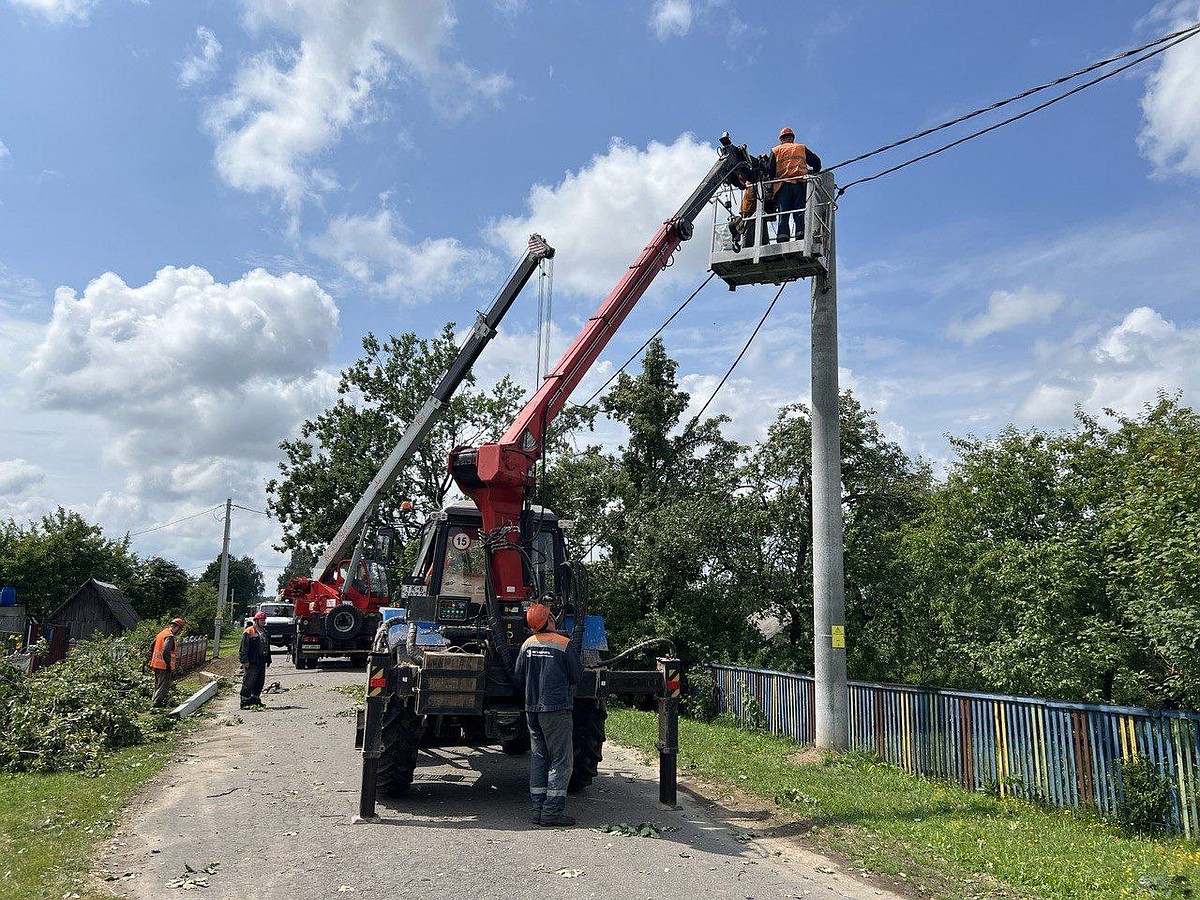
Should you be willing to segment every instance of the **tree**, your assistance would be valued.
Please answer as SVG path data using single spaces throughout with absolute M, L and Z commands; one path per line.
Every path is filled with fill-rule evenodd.
M 186 596 L 191 580 L 186 571 L 177 565 L 161 557 L 153 557 L 140 562 L 131 578 L 127 594 L 136 612 L 144 619 L 162 619 L 178 614 L 185 606 Z
M 189 633 L 206 634 L 211 631 L 216 617 L 218 597 L 216 585 L 207 581 L 201 580 L 190 584 L 187 590 L 182 614 L 189 624 Z M 243 616 L 241 611 L 226 610 L 226 616 L 235 624 L 241 621 Z
M 288 562 L 283 571 L 277 578 L 277 590 L 281 591 L 292 578 L 310 576 L 316 561 L 316 555 L 306 548 L 299 548 L 292 550 Z
M 232 606 L 234 621 L 239 621 L 248 607 L 257 604 L 264 593 L 265 583 L 262 573 L 252 558 L 247 555 L 237 559 L 231 555 L 229 559 L 228 580 L 229 600 Z M 219 590 L 220 555 L 209 564 L 198 580 L 202 583 L 206 583 Z
M 55 512 L 27 525 L 20 525 L 11 519 L 0 525 L 0 584 L 13 586 L 31 614 L 40 617 L 53 611 L 90 577 L 112 583 L 127 591 L 134 582 L 138 567 L 137 559 L 130 551 L 128 538 L 115 540 L 105 537 L 100 527 L 89 523 L 78 513 L 59 506 Z
M 303 424 L 298 438 L 280 444 L 286 458 L 279 465 L 281 477 L 267 484 L 270 510 L 284 528 L 281 550 L 303 549 L 317 555 L 327 544 L 458 353 L 453 323 L 447 323 L 436 337 L 427 340 L 410 332 L 382 341 L 369 332 L 362 340 L 364 355 L 341 373 L 336 402 L 331 408 Z M 406 540 L 415 537 L 426 514 L 441 507 L 452 486 L 445 461 L 452 447 L 495 438 L 514 416 L 523 392 L 506 376 L 489 391 L 474 389 L 474 376 L 469 374 L 453 399 L 447 404 L 430 434 L 399 473 L 394 489 L 381 502 L 379 512 L 384 519 L 401 520 Z M 413 502 L 415 514 L 399 518 L 399 503 L 407 499 Z

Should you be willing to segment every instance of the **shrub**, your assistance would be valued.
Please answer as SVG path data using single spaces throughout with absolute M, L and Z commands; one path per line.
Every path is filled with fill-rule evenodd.
M 681 710 L 685 716 L 701 722 L 712 722 L 719 713 L 716 683 L 710 668 L 697 666 L 688 672 L 686 680 L 686 691 Z
M 27 771 L 95 770 L 102 753 L 140 743 L 152 734 L 170 727 L 170 720 L 151 710 L 152 683 L 143 672 L 140 650 L 130 648 L 127 641 L 106 638 L 80 642 L 62 661 L 25 678 L 14 670 L 0 674 L 0 770 Z
M 1122 788 L 1116 810 L 1117 823 L 1128 832 L 1140 834 L 1149 834 L 1161 831 L 1167 827 L 1172 808 L 1171 786 L 1168 780 L 1154 763 L 1144 758 L 1139 758 L 1121 763 L 1120 773 Z

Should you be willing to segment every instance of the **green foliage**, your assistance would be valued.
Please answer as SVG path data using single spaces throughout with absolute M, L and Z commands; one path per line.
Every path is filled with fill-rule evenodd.
M 1128 832 L 1135 834 L 1153 834 L 1165 832 L 1172 809 L 1171 783 L 1156 764 L 1144 758 L 1123 761 L 1120 768 L 1121 789 L 1115 815 L 1117 823 Z
M 187 591 L 182 611 L 183 617 L 188 621 L 188 633 L 206 634 L 211 632 L 217 611 L 217 588 L 210 582 L 201 580 L 190 585 Z M 236 610 L 227 610 L 227 621 L 232 621 L 235 626 L 243 619 Z
M 681 709 L 682 714 L 698 721 L 711 722 L 716 718 L 719 712 L 717 687 L 711 669 L 704 667 L 696 667 L 686 673 L 685 684 L 685 691 Z
M 226 615 L 231 615 L 234 622 L 240 622 L 246 610 L 259 602 L 265 588 L 265 584 L 262 572 L 252 558 L 248 556 L 237 558 L 231 555 L 229 559 L 228 572 L 228 592 L 227 599 L 230 605 Z M 206 567 L 199 579 L 200 584 L 210 585 L 213 589 L 213 601 L 212 612 L 207 615 L 206 621 L 211 623 L 214 619 L 216 606 L 216 591 L 219 587 L 220 573 L 220 555 Z M 202 596 L 189 590 L 187 599 L 189 604 L 202 602 Z
M 184 609 L 186 596 L 191 580 L 185 570 L 173 563 L 160 557 L 153 557 L 144 561 L 135 569 L 127 589 L 127 595 L 138 614 L 145 619 L 169 618 Z
M 103 753 L 141 743 L 148 736 L 169 726 L 169 720 L 151 711 L 152 684 L 149 676 L 142 673 L 143 655 L 137 641 L 98 639 L 78 643 L 64 660 L 25 678 L 10 667 L 0 665 L 0 769 L 12 771 L 42 771 L 95 770 Z
M 291 551 L 285 568 L 277 580 L 277 590 L 281 592 L 290 580 L 297 577 L 309 577 L 317 560 L 316 555 L 310 550 L 306 548 L 298 548 Z
M 286 459 L 280 463 L 280 478 L 268 483 L 269 508 L 285 531 L 280 549 L 320 552 L 347 516 L 360 495 L 430 395 L 458 353 L 453 323 L 447 323 L 437 336 L 427 340 L 410 332 L 382 341 L 371 333 L 362 338 L 364 355 L 342 372 L 335 405 L 302 425 L 298 438 L 281 443 Z M 441 508 L 451 485 L 446 464 L 448 452 L 455 446 L 495 438 L 515 415 L 522 391 L 505 376 L 490 392 L 474 389 L 474 375 L 469 375 L 430 433 L 398 475 L 394 489 L 381 501 L 380 516 L 403 523 L 406 541 L 413 538 L 428 512 Z M 415 512 L 401 518 L 398 506 L 404 500 L 412 500 Z

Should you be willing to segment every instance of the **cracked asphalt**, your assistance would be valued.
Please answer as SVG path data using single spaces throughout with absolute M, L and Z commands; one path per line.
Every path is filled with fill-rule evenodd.
M 236 693 L 212 701 L 207 723 L 188 738 L 180 758 L 149 784 L 127 814 L 96 867 L 105 888 L 120 897 L 161 899 L 191 891 L 205 898 L 447 897 L 465 900 L 500 897 L 643 898 L 650 900 L 809 898 L 813 900 L 899 898 L 887 888 L 841 873 L 839 864 L 782 838 L 764 836 L 762 815 L 735 812 L 681 790 L 679 808 L 667 811 L 657 804 L 656 769 L 644 764 L 634 752 L 608 743 L 598 779 L 567 805 L 580 824 L 573 829 L 541 829 L 527 821 L 526 759 L 484 749 L 441 747 L 423 749 L 412 794 L 402 799 L 379 801 L 379 824 L 354 824 L 361 759 L 353 748 L 355 689 L 364 682 L 362 671 L 338 666 L 300 672 L 278 656 L 267 675 L 285 688 L 264 712 L 238 712 Z M 665 829 L 655 838 L 602 833 L 603 824 L 651 822 Z

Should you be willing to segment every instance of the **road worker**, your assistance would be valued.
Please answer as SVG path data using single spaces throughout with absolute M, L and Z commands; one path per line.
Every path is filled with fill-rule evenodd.
M 768 158 L 768 178 L 773 182 L 772 189 L 776 209 L 780 211 L 776 239 L 780 243 L 791 240 L 790 219 L 795 221 L 795 240 L 804 237 L 804 211 L 806 203 L 807 184 L 804 176 L 822 171 L 820 158 L 803 144 L 796 142 L 793 130 L 786 126 L 778 133 L 779 144 L 772 148 Z
M 526 715 L 531 741 L 530 768 L 530 790 L 534 823 L 545 827 L 574 825 L 576 820 L 565 814 L 566 794 L 573 767 L 573 731 L 574 685 L 581 679 L 583 670 L 579 653 L 566 636 L 557 633 L 555 620 L 549 607 L 536 602 L 527 609 L 526 622 L 533 633 L 523 644 L 516 665 L 517 683 L 524 686 Z
M 187 624 L 183 618 L 176 617 L 156 635 L 149 665 L 154 674 L 153 707 L 167 706 L 171 684 L 171 675 L 175 668 L 175 663 L 177 646 L 176 637 Z
M 240 706 L 242 710 L 264 706 L 260 696 L 265 682 L 266 668 L 270 665 L 271 653 L 265 626 L 267 612 L 259 609 L 252 617 L 252 623 L 244 629 L 239 646 L 239 660 L 243 668 L 243 676 L 240 694 Z

